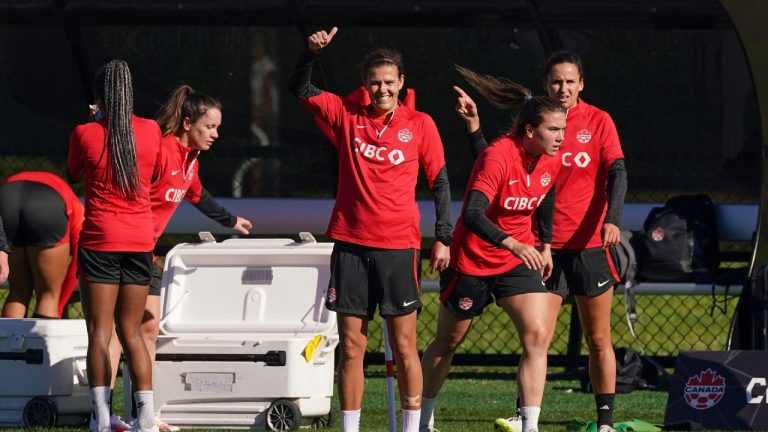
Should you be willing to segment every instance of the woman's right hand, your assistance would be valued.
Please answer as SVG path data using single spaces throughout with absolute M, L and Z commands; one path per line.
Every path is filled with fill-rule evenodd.
M 338 27 L 334 27 L 328 32 L 323 30 L 316 32 L 312 34 L 308 37 L 308 47 L 312 52 L 317 53 L 330 43 L 332 39 L 338 31 Z
M 527 268 L 535 270 L 540 270 L 544 267 L 545 263 L 544 259 L 539 251 L 534 246 L 519 242 L 509 236 L 502 242 L 502 246 L 511 252 L 516 257 L 520 259 L 525 264 Z
M 461 118 L 464 119 L 467 125 L 467 132 L 476 132 L 480 127 L 479 114 L 475 103 L 459 86 L 453 86 L 454 91 L 458 92 L 457 104 L 455 109 Z

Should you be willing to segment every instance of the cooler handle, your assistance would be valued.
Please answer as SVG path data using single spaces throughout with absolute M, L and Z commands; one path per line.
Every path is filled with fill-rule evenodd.
M 28 349 L 24 352 L 0 352 L 0 360 L 24 361 L 28 364 L 43 364 L 44 358 L 44 353 L 42 349 Z
M 73 364 L 74 374 L 77 379 L 79 385 L 84 386 L 88 386 L 89 382 L 87 376 L 87 356 L 78 356 L 73 358 Z
M 315 358 L 314 364 L 320 365 L 325 364 L 329 354 L 334 352 L 337 345 L 339 341 L 339 334 L 331 334 L 326 336 L 326 343 L 324 347 L 320 350 L 320 354 Z
M 178 362 L 183 361 L 232 362 L 262 362 L 269 366 L 285 366 L 287 357 L 285 350 L 269 351 L 264 354 L 206 354 L 182 353 L 176 354 L 170 353 L 164 354 L 156 353 L 156 361 L 174 361 Z

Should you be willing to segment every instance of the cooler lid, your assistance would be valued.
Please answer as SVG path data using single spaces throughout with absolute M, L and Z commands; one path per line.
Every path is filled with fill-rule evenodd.
M 324 301 L 330 275 L 330 257 L 334 243 L 296 242 L 290 239 L 230 239 L 220 243 L 181 244 L 168 251 L 162 282 L 161 319 L 160 328 L 165 335 L 199 334 L 236 335 L 244 333 L 272 335 L 329 333 L 337 331 L 335 314 L 325 308 Z

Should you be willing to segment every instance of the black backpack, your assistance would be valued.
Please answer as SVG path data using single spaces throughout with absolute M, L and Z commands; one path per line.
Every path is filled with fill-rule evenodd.
M 708 195 L 683 195 L 671 198 L 663 207 L 657 207 L 651 210 L 643 225 L 639 271 L 639 276 L 642 280 L 671 282 L 684 281 L 712 281 L 720 263 L 718 237 L 715 208 Z

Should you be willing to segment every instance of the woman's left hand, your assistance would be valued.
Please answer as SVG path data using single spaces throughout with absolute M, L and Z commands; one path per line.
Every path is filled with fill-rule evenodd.
M 440 241 L 436 241 L 431 251 L 430 264 L 430 270 L 433 272 L 438 272 L 446 269 L 450 262 L 450 247 L 445 245 Z
M 241 234 L 248 235 L 251 229 L 252 229 L 252 225 L 250 221 L 244 218 L 238 216 L 236 223 L 233 227 L 234 230 Z
M 547 281 L 552 274 L 553 270 L 553 260 L 551 252 L 549 245 L 545 245 L 544 247 L 540 247 L 539 250 L 542 257 L 543 262 L 544 262 L 543 266 L 540 270 L 542 277 L 543 281 Z
M 603 243 L 603 247 L 607 247 L 614 246 L 618 244 L 620 239 L 620 229 L 616 225 L 609 223 L 604 223 L 602 227 L 601 234 L 602 241 Z

